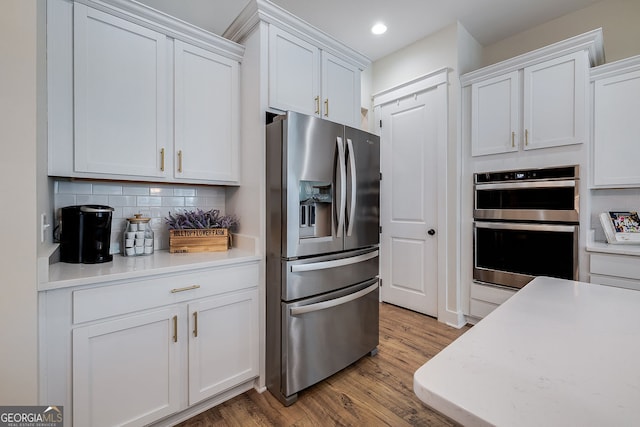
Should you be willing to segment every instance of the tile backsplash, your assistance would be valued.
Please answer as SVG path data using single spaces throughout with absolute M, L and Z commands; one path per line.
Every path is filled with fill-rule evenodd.
M 120 253 L 121 247 L 122 234 L 126 225 L 126 219 L 138 213 L 151 218 L 150 224 L 154 232 L 155 241 L 154 245 L 155 249 L 169 249 L 169 235 L 164 219 L 168 214 L 184 210 L 201 209 L 206 210 L 217 209 L 225 215 L 225 188 L 213 186 L 198 186 L 145 183 L 124 183 L 96 181 L 79 181 L 57 180 L 54 183 L 54 206 L 57 225 L 60 217 L 60 209 L 65 206 L 91 204 L 106 205 L 114 208 L 112 219 L 111 246 L 111 253 Z

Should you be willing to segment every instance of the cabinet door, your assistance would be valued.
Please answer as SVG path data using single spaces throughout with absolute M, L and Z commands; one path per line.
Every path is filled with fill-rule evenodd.
M 223 181 L 238 181 L 239 123 L 239 66 L 237 62 L 208 51 L 176 40 L 175 45 L 175 156 L 175 177 L 196 180 Z
M 271 25 L 269 32 L 269 106 L 284 111 L 290 110 L 310 115 L 320 116 L 320 50 L 316 47 Z
M 166 130 L 166 36 L 124 20 L 76 3 L 74 7 L 74 171 L 78 172 L 151 177 L 163 177 L 160 151 L 165 147 Z
M 189 405 L 193 404 L 240 384 L 259 375 L 258 360 L 259 356 L 258 339 L 258 290 L 251 290 L 240 293 L 206 299 L 189 304 L 189 329 L 191 337 L 189 344 Z
M 585 139 L 586 114 L 587 108 L 586 96 L 587 74 L 586 51 L 557 58 L 528 67 L 524 69 L 524 114 L 523 118 L 524 126 L 524 150 L 583 143 Z
M 518 150 L 520 131 L 519 119 L 520 103 L 520 88 L 518 70 L 510 73 L 472 84 L 472 136 L 472 155 L 476 156 L 510 152 Z
M 359 127 L 360 117 L 361 90 L 360 83 L 360 70 L 356 67 L 326 52 L 322 52 L 322 105 L 323 117 L 329 120 L 355 127 Z
M 594 149 L 593 153 L 594 175 L 594 184 L 600 186 L 640 186 L 640 168 L 638 164 L 640 157 L 640 146 L 638 139 L 640 132 L 640 122 L 638 114 L 640 110 L 640 71 L 628 73 L 607 78 L 595 82 L 594 103 Z
M 177 336 L 179 310 L 171 308 L 104 322 L 78 328 L 73 331 L 73 412 L 74 426 L 141 426 L 180 410 L 180 373 L 179 346 L 183 339 Z

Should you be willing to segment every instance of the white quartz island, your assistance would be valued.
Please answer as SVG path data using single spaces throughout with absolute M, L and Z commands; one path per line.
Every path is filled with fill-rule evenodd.
M 414 375 L 414 391 L 424 403 L 466 426 L 640 426 L 640 291 L 544 277 L 538 277 L 463 335 L 417 370 Z

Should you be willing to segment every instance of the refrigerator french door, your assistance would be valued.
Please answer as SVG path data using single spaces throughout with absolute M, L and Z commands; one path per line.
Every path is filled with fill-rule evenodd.
M 367 354 L 375 354 L 378 343 L 378 316 L 379 170 L 379 138 L 375 135 L 314 117 L 289 112 L 267 125 L 267 387 L 285 406 L 295 402 L 299 391 L 337 372 Z

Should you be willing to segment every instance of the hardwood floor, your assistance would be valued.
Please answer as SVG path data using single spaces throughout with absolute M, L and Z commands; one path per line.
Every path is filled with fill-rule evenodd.
M 426 407 L 413 393 L 413 374 L 420 366 L 468 329 L 468 326 L 459 330 L 443 324 L 432 318 L 385 303 L 380 305 L 380 341 L 377 356 L 365 357 L 331 377 L 299 393 L 298 401 L 286 408 L 267 391 L 261 394 L 253 390 L 243 394 L 182 423 L 180 427 L 228 426 L 448 426 L 456 426 L 456 423 Z

